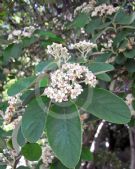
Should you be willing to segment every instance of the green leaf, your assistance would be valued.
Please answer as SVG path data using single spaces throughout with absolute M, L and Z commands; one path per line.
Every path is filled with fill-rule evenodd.
M 99 79 L 103 81 L 110 82 L 111 80 L 110 76 L 106 73 L 102 73 L 104 74 L 100 74 L 96 75 L 97 79 Z
M 38 64 L 35 69 L 36 73 L 44 72 L 54 70 L 58 67 L 56 62 L 55 62 L 51 60 L 45 60 L 47 61 L 43 61 Z
M 120 42 L 121 44 L 121 40 L 122 41 L 126 38 L 129 33 L 129 31 L 123 30 L 119 32 L 118 31 L 117 35 L 113 40 L 113 46 L 119 47 L 118 46 Z
M 95 60 L 95 62 L 105 62 L 108 58 L 109 60 L 109 58 L 112 54 L 112 52 L 106 52 L 98 56 Z
M 22 132 L 21 126 L 18 131 L 17 137 L 17 141 L 20 146 L 23 146 L 26 142 Z
M 125 124 L 129 122 L 131 118 L 131 114 L 129 109 L 125 102 L 119 97 L 116 95 L 104 89 L 96 88 L 92 90 L 91 88 L 91 91 L 88 87 L 86 88 L 85 88 L 83 92 L 78 98 L 76 102 L 77 105 L 82 108 L 86 111 L 92 114 L 101 119 L 103 119 L 110 122 L 120 124 Z M 87 100 L 86 99 L 88 100 L 84 102 L 83 100 Z
M 19 130 L 21 126 L 21 121 L 19 121 L 16 125 L 16 126 L 13 131 L 12 134 L 12 144 L 13 148 L 16 152 L 18 155 L 20 152 L 20 144 L 19 146 L 17 138 Z
M 117 24 L 126 25 L 132 24 L 135 19 L 135 12 L 134 12 L 131 14 L 126 13 L 125 11 L 121 9 L 122 10 L 119 10 L 115 19 L 115 21 Z
M 85 147 L 82 148 L 81 158 L 82 160 L 89 161 L 93 161 L 93 156 L 92 152 L 90 152 L 89 148 Z
M 47 125 L 46 123 L 47 130 L 47 134 L 49 143 L 52 148 L 52 149 L 61 162 L 68 168 L 75 168 L 75 167 L 79 161 L 81 153 L 82 136 L 81 129 L 81 125 L 79 116 L 78 111 L 75 105 L 71 103 L 67 104 L 67 106 L 61 105 L 53 105 L 50 112 L 49 113 L 47 119 Z
M 27 145 L 26 143 L 23 147 L 22 146 L 21 153 L 27 160 L 32 161 L 38 161 L 41 156 L 42 152 L 42 150 L 40 146 L 36 143 L 29 143 Z
M 95 18 L 91 20 L 87 25 L 85 29 L 88 34 L 90 33 L 93 34 L 95 33 L 95 31 L 99 30 L 98 31 L 103 29 L 107 27 L 112 23 L 110 22 L 108 22 L 103 24 L 101 19 L 99 18 Z
M 120 65 L 126 64 L 125 63 L 125 62 L 127 59 L 124 55 L 120 53 L 116 58 L 115 62 Z
M 135 125 L 135 119 L 133 115 L 129 123 L 128 124 L 130 127 L 134 127 Z
M 66 167 L 61 163 L 61 162 L 57 160 L 58 161 L 56 161 L 53 163 L 51 165 L 49 169 L 70 169 Z
M 4 140 L 5 139 L 0 138 L 0 153 L 2 153 L 4 148 L 6 148 L 6 144 Z
M 29 101 L 31 101 L 37 97 L 42 95 L 45 89 L 44 87 L 40 88 L 36 87 L 38 88 L 36 88 L 33 90 L 28 90 L 25 92 L 23 94 L 21 98 L 22 102 L 23 100 L 22 105 L 25 106 L 31 102 Z
M 85 29 L 87 33 L 94 33 L 95 30 L 100 26 L 102 22 L 100 18 L 96 18 L 98 19 L 94 19 L 90 21 L 87 25 Z
M 30 76 L 32 77 L 28 77 L 17 80 L 8 90 L 7 92 L 9 96 L 12 96 L 17 94 L 18 93 L 22 92 L 22 91 L 27 89 L 34 81 L 35 80 L 35 76 Z
M 33 36 L 29 37 L 26 37 L 22 39 L 22 43 L 23 47 L 24 48 L 28 47 L 37 41 L 37 37 Z
M 45 77 L 39 81 L 39 87 L 47 87 L 49 82 L 49 77 L 47 76 Z
M 22 132 L 24 136 L 29 142 L 33 143 L 37 141 L 41 136 L 43 132 L 44 131 L 46 118 L 47 109 L 46 105 L 47 106 L 49 101 L 48 100 L 46 97 L 38 97 L 30 102 L 30 103 L 27 107 L 23 116 L 22 121 Z
M 3 164 L 0 163 L 0 169 L 6 169 L 7 167 L 7 165 Z
M 20 166 L 16 169 L 31 169 L 29 167 L 21 166 Z
M 125 62 L 126 69 L 127 67 L 128 72 L 133 73 L 135 72 L 135 60 L 131 59 L 128 59 L 126 63 Z
M 63 39 L 57 35 L 51 32 L 43 30 L 44 29 L 38 29 L 33 33 L 36 34 L 37 34 L 43 38 L 43 37 L 48 38 L 45 40 L 49 39 L 52 40 L 56 42 L 63 42 Z
M 96 75 L 106 73 L 104 72 L 108 72 L 114 70 L 114 67 L 111 65 L 106 63 L 100 62 L 93 62 L 88 65 L 89 70 L 96 74 Z
M 18 44 L 14 43 L 12 44 L 11 44 L 7 47 L 5 49 L 3 53 L 3 59 L 4 63 L 6 63 L 12 58 L 17 58 L 21 55 L 22 51 L 22 44 L 20 43 Z
M 74 20 L 72 24 L 73 27 L 79 29 L 85 26 L 89 21 L 89 16 L 88 15 L 84 13 L 80 13 Z
M 132 50 L 124 52 L 124 56 L 127 58 L 134 58 L 135 56 L 135 49 Z

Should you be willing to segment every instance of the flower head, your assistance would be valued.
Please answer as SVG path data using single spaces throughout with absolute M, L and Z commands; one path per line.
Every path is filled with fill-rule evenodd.
M 66 47 L 63 47 L 62 44 L 54 43 L 52 45 L 48 45 L 47 48 L 47 53 L 54 57 L 55 60 L 60 62 L 61 64 L 61 62 L 65 63 L 69 60 L 70 56 L 70 55 Z
M 89 71 L 87 67 L 79 65 L 78 63 L 65 63 L 67 64 L 63 64 L 61 68 L 52 73 L 51 73 L 50 77 L 51 81 L 50 85 L 45 89 L 44 94 L 46 95 L 52 100 L 56 102 L 60 102 L 67 101 L 70 99 L 75 99 L 82 93 L 83 89 L 81 85 L 81 83 L 84 83 L 90 86 L 91 87 L 95 87 L 97 83 L 96 76 L 90 71 Z
M 96 3 L 96 1 L 94 0 L 92 0 L 88 3 L 84 2 L 81 6 L 79 6 L 75 9 L 74 13 L 75 17 L 78 13 L 82 12 L 80 13 L 86 13 L 87 14 L 91 13 L 91 12 L 93 9 Z
M 102 4 L 103 5 L 96 6 L 94 10 L 91 14 L 92 17 L 97 16 L 111 15 L 117 11 L 119 9 L 117 8 L 112 5 Z
M 78 42 L 79 43 L 72 44 L 72 48 L 74 48 L 78 50 L 80 53 L 81 51 L 81 55 L 82 53 L 84 57 L 86 57 L 88 53 L 92 51 L 92 49 L 97 47 L 97 45 L 89 41 L 84 41 L 86 40 L 82 41 Z
M 42 158 L 43 164 L 43 168 L 48 168 L 49 166 L 49 164 L 51 164 L 54 158 L 54 155 L 50 146 L 49 145 L 47 140 L 45 140 L 46 142 L 44 148 L 43 146 Z

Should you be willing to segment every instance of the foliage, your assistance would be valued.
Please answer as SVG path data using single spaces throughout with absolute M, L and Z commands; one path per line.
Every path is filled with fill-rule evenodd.
M 30 1 L 10 2 L 7 0 L 2 4 L 3 8 L 1 13 L 1 29 L 4 33 L 5 24 L 9 33 L 5 34 L 9 38 L 1 37 L 4 42 L 1 48 L 0 65 L 0 89 L 2 94 L 0 106 L 0 151 L 3 157 L 0 164 L 0 168 L 4 168 L 7 165 L 14 168 L 23 169 L 28 168 L 33 166 L 39 168 L 40 166 L 52 169 L 79 169 L 82 162 L 91 161 L 95 162 L 94 154 L 90 150 L 90 139 L 85 147 L 85 130 L 89 124 L 94 126 L 96 120 L 96 126 L 102 120 L 110 123 L 123 124 L 129 127 L 134 126 L 134 120 L 133 115 L 135 115 L 134 106 L 134 91 L 135 69 L 134 65 L 135 53 L 135 38 L 135 20 L 134 3 L 124 2 L 114 3 L 110 1 L 96 1 L 95 7 L 104 3 L 118 7 L 112 15 L 92 16 L 91 11 L 87 12 L 83 11 L 76 15 L 74 13 L 75 7 L 82 5 L 81 2 L 73 1 L 66 4 L 63 2 L 61 7 L 59 7 L 59 2 L 55 1 L 51 3 L 46 1 Z M 84 80 L 80 82 L 82 90 L 78 96 L 61 102 L 57 102 L 49 97 L 45 92 L 53 80 L 51 76 L 55 71 L 60 70 L 63 64 L 78 64 L 84 68 L 88 68 L 87 72 L 91 72 L 98 82 L 96 86 L 88 85 Z M 48 47 L 55 43 L 66 46 L 70 55 L 67 62 L 63 63 L 60 56 L 63 46 L 57 59 L 48 52 Z M 80 41 L 86 45 L 90 43 L 90 50 L 83 51 L 78 48 L 73 47 L 76 41 Z M 23 155 L 27 161 L 37 161 L 32 163 L 27 163 L 27 166 L 18 166 L 19 161 Z M 127 11 L 126 5 L 132 6 L 132 11 Z M 46 148 L 46 156 L 43 155 L 43 148 Z M 79 82 L 79 77 L 76 77 L 75 83 Z M 66 6 L 67 15 L 63 12 Z M 97 47 L 91 47 L 91 44 L 96 44 Z M 57 84 L 60 78 L 58 75 L 56 82 Z M 132 93 L 132 97 L 125 97 Z M 24 25 L 29 28 L 24 30 Z M 122 164 L 116 163 L 119 167 Z M 79 74 L 79 69 L 75 74 Z M 69 83 L 74 83 L 71 79 Z M 117 159 L 113 155 L 114 161 Z M 62 93 L 57 97 L 61 97 Z M 14 29 L 17 25 L 17 30 Z M 30 26 L 33 26 L 32 31 Z M 19 103 L 18 94 L 20 99 Z M 48 150 L 50 148 L 52 152 Z

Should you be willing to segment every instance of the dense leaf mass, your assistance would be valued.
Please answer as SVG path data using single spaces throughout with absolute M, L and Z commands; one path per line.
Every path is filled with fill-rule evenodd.
M 0 94 L 0 169 L 28 169 L 32 168 L 39 169 L 129 169 L 135 169 L 135 83 L 135 4 L 134 0 L 87 0 L 83 1 L 79 0 L 26 0 L 14 1 L 6 0 L 0 2 Z

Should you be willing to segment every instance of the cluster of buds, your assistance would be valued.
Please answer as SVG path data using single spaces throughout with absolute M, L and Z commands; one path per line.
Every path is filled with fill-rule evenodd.
M 71 57 L 66 47 L 63 47 L 62 44 L 54 43 L 52 45 L 48 45 L 47 48 L 47 53 L 54 57 L 54 58 L 59 64 L 64 63 L 66 63 L 70 58 Z
M 35 27 L 31 26 L 27 27 L 26 27 L 22 30 L 15 30 L 10 33 L 8 37 L 8 40 L 15 40 L 15 38 L 17 43 L 18 41 L 16 40 L 18 40 L 22 37 L 30 37 L 35 30 Z
M 135 111 L 133 107 L 132 103 L 135 99 L 133 95 L 131 93 L 127 95 L 126 98 L 126 103 L 128 106 L 130 110 L 132 115 L 135 115 Z
M 92 49 L 97 47 L 97 45 L 89 41 L 84 41 L 86 40 L 82 41 L 81 41 L 77 43 L 71 45 L 72 47 L 73 48 L 78 50 L 84 58 L 86 58 L 88 53 L 92 51 Z
M 8 106 L 5 113 L 4 118 L 5 124 L 9 124 L 11 122 L 14 115 L 19 105 L 21 105 L 22 101 L 20 99 L 20 94 L 17 94 L 17 95 L 13 97 L 9 97 L 8 104 Z
M 91 71 L 90 72 L 86 66 L 82 66 L 77 63 L 65 63 L 67 64 L 63 64 L 61 68 L 50 74 L 51 81 L 50 86 L 45 89 L 44 94 L 48 96 L 52 101 L 59 102 L 67 101 L 70 99 L 75 99 L 82 93 L 83 89 L 81 85 L 81 83 L 84 83 L 90 86 L 91 87 L 95 87 L 97 83 L 96 77 Z
M 52 162 L 54 158 L 54 155 L 52 150 L 48 143 L 48 140 L 45 144 L 45 146 L 43 148 L 42 154 L 42 158 L 43 166 L 42 164 L 41 168 L 46 169 L 48 169 L 49 166 Z
M 102 16 L 111 15 L 116 12 L 117 12 L 118 8 L 113 6 L 114 5 L 101 4 L 103 5 L 96 6 L 94 10 L 91 14 L 92 17 L 97 16 Z
M 75 9 L 74 13 L 75 17 L 78 13 L 82 12 L 80 13 L 85 13 L 90 14 L 96 4 L 96 1 L 94 0 L 92 0 L 88 3 L 84 2 L 81 6 L 79 6 Z

